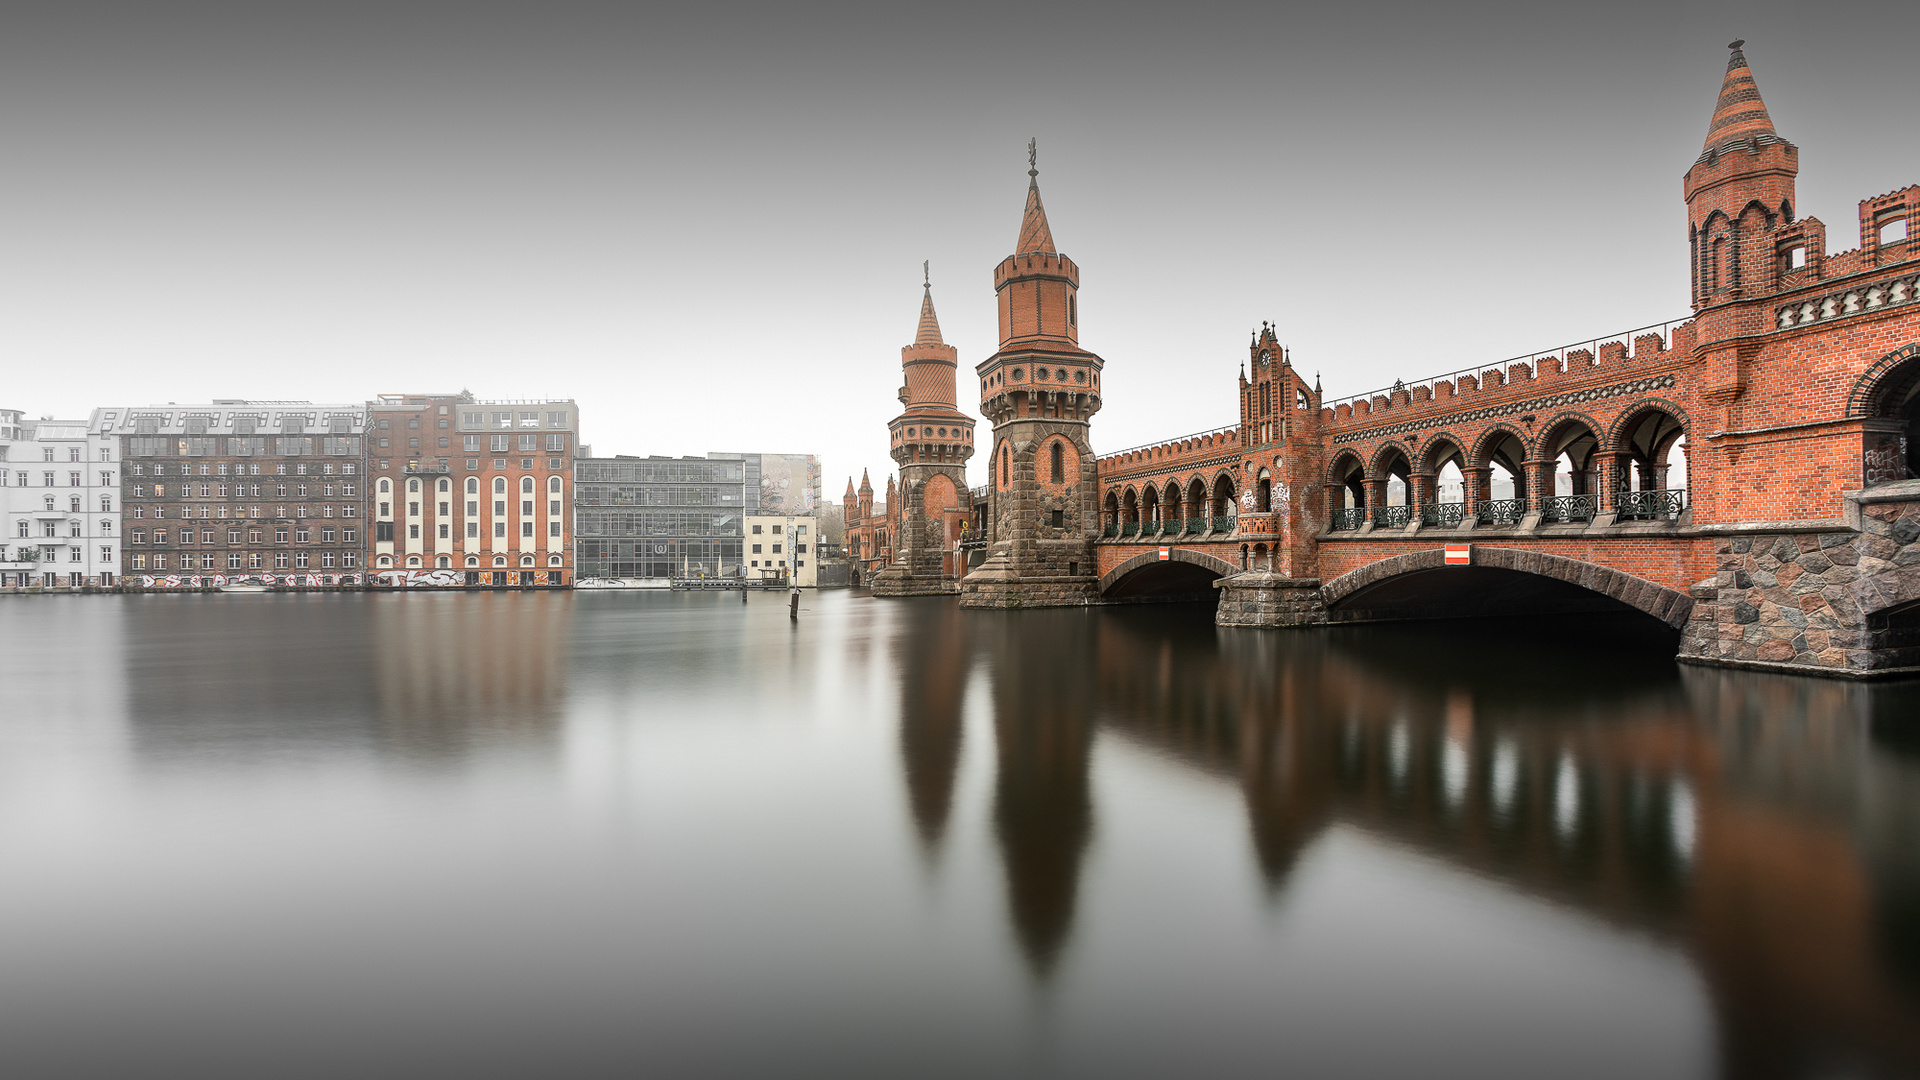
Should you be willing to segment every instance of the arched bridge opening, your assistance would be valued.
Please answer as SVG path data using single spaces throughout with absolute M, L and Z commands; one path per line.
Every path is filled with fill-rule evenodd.
M 1133 557 L 1115 567 L 1100 578 L 1099 589 L 1103 599 L 1122 602 L 1216 602 L 1218 593 L 1212 584 L 1221 578 L 1238 572 L 1238 567 L 1207 553 L 1177 548 L 1166 549 L 1165 558 L 1157 548 Z
M 1341 623 L 1552 616 L 1577 629 L 1600 617 L 1625 626 L 1677 635 L 1690 615 L 1693 601 L 1685 594 L 1640 577 L 1586 561 L 1530 551 L 1475 547 L 1470 565 L 1447 565 L 1444 550 L 1410 553 L 1359 568 L 1327 584 L 1321 592 L 1329 623 Z

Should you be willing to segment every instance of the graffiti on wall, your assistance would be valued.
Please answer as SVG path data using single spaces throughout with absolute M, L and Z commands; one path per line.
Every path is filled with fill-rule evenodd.
M 292 587 L 296 588 L 319 587 L 354 586 L 361 584 L 361 575 L 355 574 L 268 573 L 253 575 L 143 575 L 139 579 L 142 588 L 213 588 L 247 586 Z
M 391 587 L 416 588 L 465 586 L 466 580 L 463 572 L 449 569 L 431 569 L 427 570 L 394 570 L 380 571 L 373 575 L 376 584 Z
M 1868 486 L 1883 483 L 1894 482 L 1906 479 L 1907 441 L 1905 435 L 1882 435 L 1863 455 L 1864 484 Z

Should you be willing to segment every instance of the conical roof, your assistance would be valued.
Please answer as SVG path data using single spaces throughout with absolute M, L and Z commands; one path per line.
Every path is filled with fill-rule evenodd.
M 1721 90 L 1703 147 L 1703 155 L 1757 139 L 1774 142 L 1778 138 L 1742 49 L 1744 39 L 1730 43 L 1731 54 Z
M 921 308 L 918 329 L 914 345 L 944 345 L 931 296 L 929 284 L 926 288 Z
M 1056 252 L 1055 245 L 1037 186 L 1037 171 L 1030 170 L 1030 184 L 1029 193 L 1015 250 L 1016 255 L 1032 252 Z
M 849 479 L 846 490 L 846 496 L 851 497 L 856 494 L 854 483 L 850 476 Z
M 869 478 L 867 470 L 863 469 L 863 472 L 860 485 L 860 490 L 869 493 L 873 490 Z

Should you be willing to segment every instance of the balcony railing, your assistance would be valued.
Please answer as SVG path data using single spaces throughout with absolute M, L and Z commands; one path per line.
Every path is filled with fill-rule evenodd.
M 1119 535 L 1124 538 L 1138 535 L 1140 531 L 1140 525 L 1136 522 L 1128 522 L 1121 525 Z
M 1186 518 L 1186 525 L 1184 531 L 1187 534 L 1199 534 L 1205 529 L 1207 522 L 1207 518 L 1200 516 Z
M 1219 534 L 1231 533 L 1234 528 L 1234 519 L 1230 516 L 1215 515 L 1211 519 L 1211 532 Z
M 1521 499 L 1505 499 L 1481 501 L 1477 508 L 1477 519 L 1481 524 L 1508 525 L 1517 524 L 1526 513 L 1526 501 Z
M 1330 528 L 1334 530 L 1358 530 L 1366 520 L 1366 510 L 1362 508 L 1335 509 L 1331 514 Z
M 1661 490 L 1624 491 L 1618 492 L 1618 517 L 1622 520 L 1670 520 L 1678 517 L 1686 508 L 1686 489 L 1663 489 Z
M 1546 522 L 1575 523 L 1592 521 L 1598 511 L 1598 495 L 1572 495 L 1554 497 L 1542 501 L 1542 520 Z
M 1104 526 L 1103 532 L 1103 536 L 1109 538 L 1115 537 L 1118 533 L 1119 526 L 1116 523 L 1110 522 Z
M 1377 527 L 1385 528 L 1404 527 L 1411 522 L 1411 507 L 1404 505 L 1388 505 L 1374 508 L 1374 521 Z
M 1464 519 L 1464 503 L 1454 502 L 1427 502 L 1421 506 L 1421 521 L 1423 525 L 1442 527 L 1458 527 Z

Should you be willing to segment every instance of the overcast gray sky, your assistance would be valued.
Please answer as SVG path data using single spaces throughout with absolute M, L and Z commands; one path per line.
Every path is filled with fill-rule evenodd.
M 484 397 L 574 396 L 596 452 L 691 454 L 724 449 L 819 453 L 831 498 L 865 465 L 882 484 L 900 349 L 915 333 L 921 261 L 930 259 L 943 331 L 962 352 L 962 407 L 974 410 L 967 370 L 995 348 L 991 269 L 1013 247 L 1024 195 L 1026 139 L 1038 137 L 1042 188 L 1057 243 L 1083 266 L 1082 342 L 1108 361 L 1094 445 L 1106 451 L 1233 421 L 1233 381 L 1251 329 L 1267 318 L 1335 396 L 1686 314 L 1682 174 L 1699 151 L 1732 38 L 1740 36 L 1780 134 L 1801 146 L 1800 207 L 1849 248 L 1857 200 L 1920 181 L 1911 44 L 1920 21 L 1911 3 L 1674 5 L 676 5 L 63 5 L 8 5 L 0 16 L 0 405 L 70 417 L 99 404 L 237 397 L 360 400 L 382 392 L 470 390 Z

